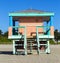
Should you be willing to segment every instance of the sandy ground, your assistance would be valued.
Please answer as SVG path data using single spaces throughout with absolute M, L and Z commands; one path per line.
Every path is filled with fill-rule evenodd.
M 30 55 L 24 56 L 26 55 L 12 55 L 12 45 L 0 45 L 0 63 L 60 63 L 60 45 L 50 45 L 51 50 L 51 54 L 42 54 L 38 55 L 36 54 Z

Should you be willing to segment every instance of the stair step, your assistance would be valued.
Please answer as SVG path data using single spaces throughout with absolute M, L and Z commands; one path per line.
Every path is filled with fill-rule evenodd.
M 48 45 L 46 44 L 38 44 L 41 45 Z
M 15 46 L 24 46 L 24 44 L 15 44 Z

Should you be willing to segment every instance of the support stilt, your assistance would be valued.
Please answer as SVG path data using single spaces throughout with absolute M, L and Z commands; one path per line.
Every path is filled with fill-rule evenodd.
M 13 40 L 13 54 L 16 54 L 15 42 L 15 40 Z
M 32 41 L 30 41 L 30 53 L 32 53 Z
M 24 39 L 24 47 L 25 55 L 27 55 L 27 42 L 25 38 Z
M 48 53 L 50 53 L 50 49 L 49 40 L 47 42 L 47 46 L 46 53 L 50 54 Z
M 37 38 L 37 46 L 38 50 L 37 48 L 37 53 L 40 54 L 39 46 L 40 48 L 39 42 L 39 38 Z
M 26 33 L 26 28 L 25 26 L 25 30 L 24 39 L 24 45 L 25 55 L 27 55 L 27 44 Z

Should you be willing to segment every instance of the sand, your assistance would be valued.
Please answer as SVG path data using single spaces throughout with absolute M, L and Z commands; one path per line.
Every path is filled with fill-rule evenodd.
M 12 45 L 0 45 L 0 63 L 60 63 L 60 45 L 50 45 L 51 50 L 51 54 L 43 54 L 37 55 L 39 54 L 26 55 L 28 56 L 22 55 L 12 55 Z

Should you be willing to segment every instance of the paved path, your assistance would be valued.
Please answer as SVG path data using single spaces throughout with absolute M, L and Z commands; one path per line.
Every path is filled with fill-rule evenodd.
M 42 54 L 38 55 L 36 54 L 24 56 L 25 55 L 12 55 L 12 45 L 0 45 L 0 63 L 60 63 L 60 45 L 53 45 L 49 46 L 51 47 L 51 54 Z

